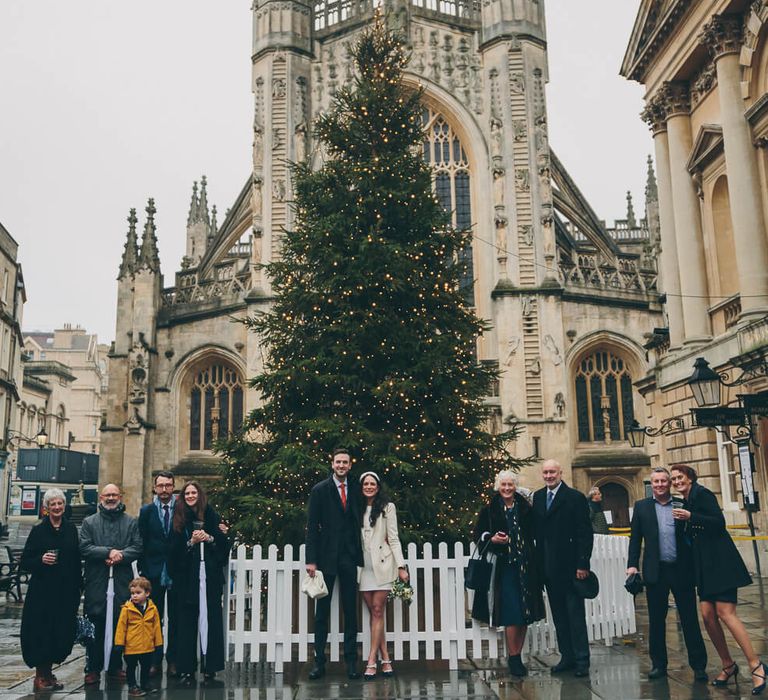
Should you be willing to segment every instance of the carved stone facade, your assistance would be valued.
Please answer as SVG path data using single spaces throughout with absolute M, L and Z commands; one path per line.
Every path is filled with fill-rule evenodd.
M 768 239 L 765 214 L 768 209 L 768 164 L 762 147 L 768 138 L 768 1 L 738 3 L 725 0 L 666 0 L 642 0 L 622 68 L 623 75 L 644 85 L 646 92 L 645 118 L 653 130 L 656 155 L 661 242 L 661 288 L 666 294 L 667 330 L 659 329 L 648 345 L 652 367 L 638 384 L 647 408 L 643 423 L 657 428 L 667 418 L 683 417 L 687 428 L 651 441 L 647 451 L 654 464 L 686 462 L 696 468 L 703 483 L 719 495 L 729 523 L 746 522 L 739 478 L 740 468 L 735 444 L 729 439 L 727 427 L 723 432 L 692 426 L 688 411 L 695 405 L 687 383 L 697 357 L 703 357 L 717 370 L 740 376 L 739 369 L 768 359 Z M 764 502 L 767 485 L 764 418 L 756 418 L 753 425 L 762 447 L 753 446 L 756 467 L 755 484 Z M 736 405 L 738 395 L 768 390 L 765 375 L 724 390 L 722 401 Z M 755 516 L 761 528 L 768 522 L 761 513 Z
M 624 356 L 636 377 L 645 373 L 643 336 L 662 324 L 654 255 L 658 234 L 635 221 L 607 231 L 550 148 L 545 90 L 548 71 L 543 3 L 536 0 L 475 2 L 423 0 L 391 0 L 388 17 L 413 50 L 405 84 L 424 89 L 425 158 L 435 171 L 435 191 L 458 227 L 472 227 L 474 241 L 465 253 L 471 272 L 463 284 L 476 309 L 493 327 L 478 342 L 478 359 L 503 369 L 499 384 L 488 398 L 496 428 L 515 420 L 524 428 L 515 448 L 519 456 L 535 454 L 561 459 L 568 478 L 583 488 L 610 477 L 619 466 L 627 472 L 625 501 L 643 491 L 637 474 L 644 461 L 627 447 L 620 411 L 612 409 L 610 382 L 601 389 L 609 406 L 599 438 L 579 441 L 578 401 L 575 395 L 575 366 L 602 347 Z M 130 253 L 120 272 L 118 325 L 110 383 L 111 408 L 106 427 L 105 479 L 132 480 L 134 471 L 144 475 L 143 492 L 148 494 L 150 470 L 164 468 L 198 474 L 215 461 L 199 431 L 223 430 L 222 411 L 238 411 L 229 388 L 225 397 L 215 383 L 199 410 L 193 381 L 206 367 L 225 366 L 243 381 L 261 370 L 263 359 L 257 338 L 229 320 L 265 309 L 271 302 L 271 284 L 260 265 L 280 256 L 281 238 L 294 222 L 290 161 L 306 161 L 316 168 L 327 158 L 312 136 L 311 120 L 328 108 L 336 91 L 355 77 L 349 49 L 376 9 L 372 0 L 353 3 L 323 0 L 312 5 L 294 0 L 256 0 L 253 5 L 253 170 L 221 226 L 212 231 L 200 201 L 202 190 L 194 194 L 187 234 L 209 243 L 198 259 L 190 255 L 171 288 L 163 288 L 158 271 L 141 269 Z M 144 250 L 137 241 L 130 222 L 127 249 Z M 539 484 L 537 468 L 522 476 L 531 487 Z M 242 411 L 253 407 L 257 396 L 246 390 Z M 131 378 L 137 368 L 146 374 L 146 389 Z M 141 332 L 148 350 L 134 350 Z M 139 293 L 139 274 L 146 291 Z

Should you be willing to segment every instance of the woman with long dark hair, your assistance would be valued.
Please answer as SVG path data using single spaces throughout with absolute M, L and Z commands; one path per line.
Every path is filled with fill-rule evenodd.
M 512 675 L 525 676 L 528 672 L 522 661 L 521 656 L 528 625 L 544 617 L 545 611 L 541 586 L 537 573 L 534 555 L 533 510 L 528 500 L 517 491 L 518 477 L 513 471 L 503 470 L 496 475 L 494 486 L 496 494 L 480 512 L 473 537 L 477 547 L 485 553 L 486 549 L 497 557 L 489 593 L 475 592 L 471 617 L 480 621 L 505 628 L 508 657 L 508 667 Z
M 377 674 L 379 655 L 381 659 L 382 675 L 388 678 L 394 674 L 387 647 L 385 632 L 385 620 L 387 597 L 396 578 L 407 582 L 409 578 L 398 533 L 396 509 L 383 490 L 381 481 L 375 472 L 369 471 L 361 474 L 360 481 L 366 507 L 362 515 L 361 536 L 363 546 L 364 566 L 361 574 L 359 586 L 370 615 L 371 642 L 369 655 L 363 676 L 365 680 L 373 680 Z
M 76 633 L 76 618 L 80 600 L 82 581 L 77 528 L 64 517 L 66 502 L 64 493 L 58 488 L 50 488 L 43 495 L 43 505 L 47 514 L 31 531 L 26 541 L 20 564 L 21 568 L 32 573 L 22 615 L 21 630 L 21 647 L 23 659 L 28 666 L 36 669 L 34 691 L 61 690 L 63 686 L 52 673 L 52 666 L 64 661 L 71 653 Z
M 224 567 L 228 561 L 230 547 L 229 540 L 220 527 L 221 518 L 207 502 L 205 491 L 197 481 L 189 481 L 184 486 L 174 511 L 173 522 L 173 542 L 171 546 L 170 572 L 177 601 L 177 647 L 176 668 L 181 677 L 182 685 L 192 686 L 197 666 L 201 546 L 203 550 L 205 565 L 207 616 L 208 626 L 207 647 L 202 670 L 207 681 L 214 680 L 216 672 L 223 670 L 225 665 L 222 595 L 225 578 Z
M 730 654 L 721 623 L 726 625 L 747 659 L 751 673 L 753 695 L 761 694 L 766 688 L 766 667 L 755 652 L 745 626 L 736 613 L 737 589 L 753 583 L 744 562 L 726 528 L 725 520 L 716 497 L 710 490 L 699 484 L 696 471 L 688 465 L 672 465 L 670 469 L 673 488 L 684 497 L 682 507 L 672 509 L 673 518 L 686 522 L 686 534 L 691 537 L 696 581 L 702 615 L 708 634 L 721 659 L 722 669 L 712 684 L 721 688 L 739 673 L 739 667 Z

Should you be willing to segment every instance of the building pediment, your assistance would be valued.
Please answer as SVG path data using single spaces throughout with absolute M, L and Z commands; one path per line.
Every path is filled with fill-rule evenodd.
M 714 124 L 705 124 L 700 127 L 694 143 L 691 154 L 686 165 L 689 172 L 701 171 L 711 160 L 722 152 L 723 146 L 723 135 L 721 126 Z
M 643 0 L 637 14 L 626 53 L 621 66 L 620 74 L 626 78 L 642 82 L 646 68 L 661 48 L 686 9 L 693 4 L 693 0 Z

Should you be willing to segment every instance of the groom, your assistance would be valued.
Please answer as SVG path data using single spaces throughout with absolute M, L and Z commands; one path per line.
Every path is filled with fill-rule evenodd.
M 309 675 L 310 680 L 316 680 L 325 675 L 326 656 L 325 651 L 331 600 L 335 583 L 339 582 L 342 609 L 344 614 L 344 656 L 347 666 L 347 675 L 351 680 L 361 677 L 357 667 L 357 566 L 364 566 L 360 536 L 361 524 L 361 497 L 357 488 L 351 488 L 347 477 L 351 467 L 351 459 L 348 449 L 337 448 L 332 454 L 332 475 L 314 486 L 309 498 L 306 538 L 306 571 L 312 578 L 318 570 L 322 572 L 330 595 L 317 600 L 315 620 L 315 664 Z

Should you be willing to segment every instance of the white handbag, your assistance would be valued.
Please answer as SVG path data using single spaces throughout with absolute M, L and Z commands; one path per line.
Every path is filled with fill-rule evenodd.
M 328 595 L 328 591 L 322 572 L 316 569 L 314 578 L 307 574 L 302 582 L 301 588 L 302 592 L 306 593 L 311 599 L 318 599 L 326 597 Z

